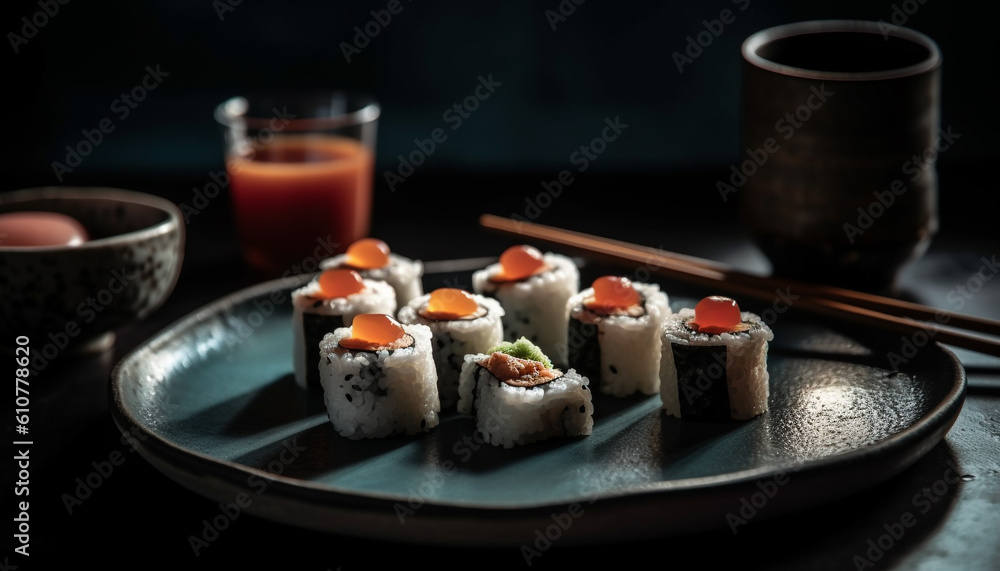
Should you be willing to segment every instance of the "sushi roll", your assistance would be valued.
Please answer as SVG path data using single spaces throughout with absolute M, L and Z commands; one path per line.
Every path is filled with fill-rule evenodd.
M 543 254 L 532 246 L 518 245 L 507 249 L 500 257 L 499 262 L 473 273 L 473 289 L 475 293 L 497 299 L 506 311 L 503 317 L 504 339 L 512 341 L 523 336 L 538 346 L 560 366 L 565 365 L 568 315 L 567 302 L 579 289 L 579 270 L 571 258 L 551 253 Z
M 347 268 L 357 270 L 363 278 L 387 282 L 395 290 L 397 307 L 402 307 L 423 293 L 422 285 L 423 267 L 422 262 L 404 257 L 391 252 L 388 246 L 384 241 L 372 238 L 365 238 L 355 242 L 349 246 L 345 253 L 324 260 L 320 265 L 321 269 L 336 268 Z
M 363 279 L 356 271 L 344 269 L 334 269 L 321 272 L 308 284 L 292 292 L 293 320 L 294 371 L 296 382 L 300 387 L 319 389 L 319 344 L 325 335 L 340 327 L 350 326 L 355 315 L 366 313 L 379 313 L 394 314 L 396 310 L 395 295 L 391 287 L 382 282 Z
M 660 326 L 663 319 L 671 313 L 666 294 L 655 284 L 633 282 L 626 277 L 604 276 L 594 281 L 591 286 L 569 299 L 569 322 L 567 343 L 568 364 L 595 382 L 597 389 L 602 393 L 622 397 L 638 393 L 649 395 L 658 394 L 660 385 L 659 369 L 660 361 Z
M 459 376 L 466 354 L 481 353 L 503 341 L 503 330 L 501 321 L 504 311 L 499 302 L 493 299 L 471 294 L 457 288 L 441 288 L 412 300 L 398 311 L 398 320 L 405 324 L 419 323 L 429 327 L 433 335 L 433 351 L 438 377 L 438 387 L 442 409 L 456 405 L 458 398 Z
M 666 414 L 685 419 L 728 420 L 746 420 L 764 413 L 768 409 L 769 379 L 766 363 L 768 342 L 773 339 L 773 332 L 757 315 L 741 311 L 733 299 L 712 295 L 700 301 L 694 309 L 684 308 L 664 320 L 661 339 L 660 390 L 662 406 Z
M 385 314 L 363 314 L 356 317 L 351 327 L 340 328 L 324 337 L 320 345 L 320 377 L 329 418 L 338 433 L 348 439 L 379 438 L 403 433 L 412 435 L 428 431 L 439 423 L 440 404 L 437 389 L 437 379 L 431 348 L 431 330 L 421 324 L 402 324 Z
M 590 435 L 593 427 L 593 407 L 588 378 L 571 369 L 564 372 L 552 367 L 550 360 L 531 342 L 522 338 L 513 343 L 503 343 L 484 353 L 466 355 L 459 382 L 458 413 L 475 416 L 477 428 L 485 441 L 493 445 L 508 448 L 554 437 Z

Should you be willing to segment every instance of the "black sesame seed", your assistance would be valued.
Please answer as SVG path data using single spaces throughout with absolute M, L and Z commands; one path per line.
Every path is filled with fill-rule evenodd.
M 610 365 L 609 368 L 611 373 L 613 374 L 617 374 L 617 369 L 614 365 Z
M 353 402 L 353 398 L 352 397 L 349 393 L 345 393 L 346 398 L 348 401 L 349 402 Z
M 352 384 L 351 388 L 356 391 L 360 391 L 362 390 L 360 386 L 356 384 Z
M 345 376 L 345 381 L 350 381 L 353 377 L 355 375 L 351 374 L 349 374 Z

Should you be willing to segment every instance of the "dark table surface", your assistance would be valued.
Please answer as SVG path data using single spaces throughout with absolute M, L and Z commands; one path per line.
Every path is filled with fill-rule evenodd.
M 108 409 L 109 372 L 119 359 L 170 323 L 217 298 L 266 279 L 246 269 L 241 262 L 225 194 L 188 221 L 185 265 L 175 291 L 164 305 L 146 319 L 118 331 L 115 345 L 103 353 L 56 362 L 32 380 L 31 539 L 29 559 L 13 552 L 12 532 L 4 532 L 0 561 L 7 568 L 51 568 L 56 560 L 114 569 L 139 567 L 349 569 L 423 561 L 442 567 L 526 567 L 520 550 L 428 547 L 330 535 L 276 523 L 249 515 L 238 517 L 218 539 L 195 555 L 187 539 L 218 511 L 218 505 L 168 479 L 137 454 L 128 452 Z M 856 558 L 912 505 L 911 498 L 943 477 L 954 464 L 966 478 L 954 485 L 870 567 L 878 569 L 995 569 L 1000 567 L 1000 480 L 1000 359 L 956 349 L 968 375 L 968 394 L 961 415 L 942 442 L 904 472 L 847 499 L 777 519 L 758 518 L 734 534 L 730 529 L 614 545 L 556 545 L 531 562 L 534 568 L 585 564 L 605 555 L 628 563 L 653 560 L 672 566 L 714 568 L 729 564 L 745 568 L 788 569 L 867 569 Z M 537 217 L 541 222 L 718 260 L 748 271 L 767 271 L 767 262 L 747 238 L 732 207 L 719 205 L 712 172 L 583 177 Z M 400 253 L 427 261 L 496 255 L 515 240 L 478 229 L 477 213 L 520 214 L 548 176 L 425 173 L 415 177 L 395 193 L 378 187 L 372 234 L 383 238 Z M 942 229 L 926 254 L 901 273 L 899 295 L 943 309 L 958 310 L 949 292 L 963 284 L 1000 251 L 988 209 L 941 197 Z M 91 181 L 87 183 L 144 190 L 184 203 L 202 181 Z M 124 458 L 83 503 L 68 511 L 63 498 L 115 453 Z M 1000 319 L 1000 280 L 994 280 L 966 300 L 962 312 Z M 942 173 L 942 189 L 977 183 L 968 171 Z M 706 293 L 683 283 L 659 280 L 671 295 L 695 297 Z M 0 477 L 8 494 L 15 484 L 12 462 Z M 4 416 L 4 433 L 13 434 L 12 414 Z M 664 196 L 668 207 L 648 207 Z M 450 225 L 422 223 L 447 219 Z M 589 198 L 597 190 L 606 200 Z

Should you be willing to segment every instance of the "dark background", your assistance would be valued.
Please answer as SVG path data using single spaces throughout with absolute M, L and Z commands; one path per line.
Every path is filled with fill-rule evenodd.
M 550 23 L 545 11 L 559 11 L 559 2 L 400 2 L 402 9 L 348 64 L 340 44 L 354 42 L 355 26 L 363 28 L 388 2 L 252 2 L 168 1 L 84 3 L 73 0 L 13 52 L 11 33 L 23 34 L 24 21 L 40 9 L 38 2 L 7 2 L 3 20 L 7 133 L 3 186 L 92 183 L 103 178 L 152 177 L 173 180 L 199 180 L 222 166 L 219 134 L 212 118 L 213 107 L 224 98 L 255 88 L 345 87 L 368 91 L 383 104 L 378 150 L 380 172 L 436 127 L 447 127 L 442 112 L 472 93 L 481 74 L 503 84 L 430 158 L 420 171 L 530 172 L 553 173 L 567 166 L 570 153 L 599 133 L 604 117 L 620 116 L 630 130 L 591 166 L 596 172 L 723 169 L 740 156 L 738 127 L 741 41 L 760 28 L 806 19 L 849 18 L 891 21 L 893 14 L 916 10 L 904 24 L 934 37 L 944 53 L 941 124 L 962 134 L 961 143 L 940 158 L 944 170 L 997 156 L 998 49 L 995 19 L 975 2 L 945 2 L 941 0 L 804 2 L 752 0 L 701 2 L 563 2 L 566 20 Z M 112 117 L 116 129 L 72 172 L 59 181 L 50 166 L 103 117 Z M 735 20 L 680 73 L 671 58 L 724 9 L 734 10 Z M 140 82 L 146 66 L 158 66 L 170 76 L 123 120 L 111 108 L 114 100 Z
M 251 89 L 328 87 L 364 90 L 380 100 L 373 235 L 391 235 L 388 225 L 400 215 L 433 218 L 450 202 L 476 203 L 469 212 L 523 214 L 542 187 L 563 169 L 578 170 L 569 157 L 601 132 L 605 118 L 620 117 L 629 129 L 589 166 L 559 202 L 535 221 L 590 230 L 606 216 L 635 216 L 645 200 L 667 198 L 675 214 L 689 208 L 702 222 L 694 231 L 738 226 L 739 199 L 722 202 L 714 184 L 745 156 L 739 140 L 740 44 L 753 31 L 798 20 L 844 18 L 901 22 L 936 39 L 943 53 L 941 125 L 962 136 L 939 160 L 941 237 L 954 229 L 974 239 L 992 237 L 993 208 L 979 208 L 969 195 L 983 195 L 995 207 L 998 116 L 995 94 L 1000 93 L 995 9 L 970 1 L 917 0 L 812 2 L 727 0 L 701 3 L 671 2 L 428 2 L 400 1 L 401 10 L 347 62 L 343 50 L 388 2 L 257 2 L 232 0 L 66 3 L 55 16 L 41 17 L 39 0 L 4 5 L 6 132 L 1 190 L 49 185 L 116 186 L 155 193 L 186 205 L 223 169 L 221 132 L 211 115 L 218 102 Z M 383 176 L 438 127 L 449 136 L 414 174 L 391 193 Z M 71 172 L 57 175 L 52 167 L 107 117 L 115 127 Z M 443 113 L 473 93 L 481 75 L 502 83 L 457 130 Z M 673 58 L 727 8 L 736 18 L 680 71 Z M 117 99 L 142 81 L 148 65 L 170 74 L 123 119 Z M 656 229 L 658 216 L 640 217 L 623 239 L 685 251 L 683 240 L 665 244 Z M 441 257 L 492 254 L 497 246 L 465 240 Z M 225 192 L 198 216 L 230 223 Z M 741 255 L 746 269 L 767 270 L 763 256 Z M 22 18 L 46 21 L 29 39 Z M 600 207 L 589 206 L 585 194 L 595 192 L 604 197 Z M 459 222 L 458 232 L 475 230 L 475 216 Z M 236 248 L 235 236 L 220 247 Z

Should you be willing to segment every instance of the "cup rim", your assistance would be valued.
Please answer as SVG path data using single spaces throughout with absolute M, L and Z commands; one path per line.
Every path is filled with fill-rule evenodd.
M 811 79 L 843 80 L 848 81 L 855 80 L 892 79 L 922 74 L 940 67 L 942 60 L 940 48 L 932 38 L 918 31 L 889 24 L 884 22 L 860 20 L 810 20 L 781 25 L 761 30 L 751 35 L 743 42 L 741 50 L 744 60 L 758 68 L 780 74 Z M 927 49 L 929 54 L 927 58 L 913 65 L 877 71 L 856 72 L 824 71 L 797 67 L 776 63 L 757 54 L 757 50 L 764 45 L 777 40 L 797 36 L 828 32 L 855 32 L 875 34 L 903 39 L 919 45 Z
M 280 95 L 290 102 L 301 101 L 318 96 L 344 96 L 358 99 L 363 102 L 358 109 L 347 113 L 326 117 L 293 118 L 282 125 L 282 130 L 297 131 L 326 130 L 368 124 L 378 119 L 382 109 L 375 99 L 363 92 L 347 90 L 307 90 L 285 93 L 274 90 L 253 92 L 228 98 L 215 107 L 214 114 L 215 120 L 224 127 L 231 128 L 235 127 L 254 129 L 274 128 L 273 117 L 256 117 L 247 115 L 250 100 L 257 98 L 266 98 Z

